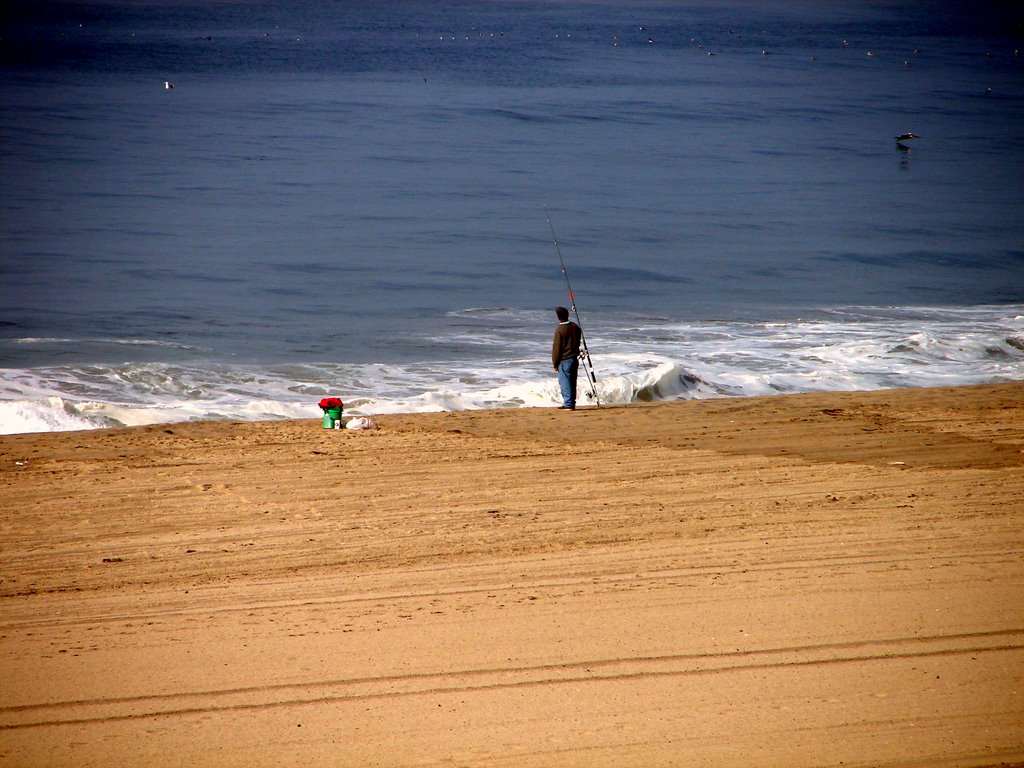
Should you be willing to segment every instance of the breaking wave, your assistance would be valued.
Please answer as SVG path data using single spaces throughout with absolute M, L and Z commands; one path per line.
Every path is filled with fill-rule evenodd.
M 0 433 L 62 431 L 214 419 L 253 421 L 320 417 L 317 401 L 326 394 L 343 398 L 348 415 L 370 415 L 383 413 L 554 406 L 559 402 L 556 380 L 547 363 L 547 332 L 524 333 L 519 310 L 491 310 L 487 320 L 495 334 L 480 358 L 468 360 L 436 360 L 405 364 L 308 363 L 266 366 L 220 362 L 137 362 L 0 369 Z M 605 404 L 790 393 L 989 383 L 1024 379 L 1024 307 L 942 309 L 836 309 L 815 320 L 768 323 L 679 323 L 652 321 L 587 328 L 597 374 L 597 397 Z M 580 403 L 586 403 L 587 379 L 580 373 Z M 452 338 L 464 332 L 453 327 Z

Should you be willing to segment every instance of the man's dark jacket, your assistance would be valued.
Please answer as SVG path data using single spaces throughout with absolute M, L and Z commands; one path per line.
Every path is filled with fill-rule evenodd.
M 566 359 L 578 358 L 581 340 L 581 329 L 573 321 L 558 324 L 554 337 L 552 352 L 552 360 L 553 366 L 556 370 L 560 362 Z

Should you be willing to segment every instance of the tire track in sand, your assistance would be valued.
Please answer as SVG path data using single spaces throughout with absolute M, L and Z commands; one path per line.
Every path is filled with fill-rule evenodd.
M 1024 628 L 1008 628 L 995 631 L 856 641 L 710 653 L 696 653 L 585 660 L 564 663 L 471 669 L 447 672 L 358 677 L 346 679 L 309 681 L 227 689 L 45 703 L 0 708 L 0 731 L 47 728 L 168 717 L 184 717 L 220 712 L 329 704 L 348 701 L 475 692 L 530 687 L 594 683 L 662 677 L 677 677 L 793 667 L 862 664 L 929 657 L 1024 651 Z

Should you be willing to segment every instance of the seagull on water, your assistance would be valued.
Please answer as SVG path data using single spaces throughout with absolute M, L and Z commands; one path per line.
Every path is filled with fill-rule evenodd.
M 166 90 L 170 90 L 174 88 L 174 85 L 168 81 L 165 81 L 164 86 Z

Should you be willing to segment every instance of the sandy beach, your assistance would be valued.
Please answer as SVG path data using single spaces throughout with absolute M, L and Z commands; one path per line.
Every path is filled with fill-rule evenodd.
M 696 401 L 577 410 L 518 409 L 378 417 L 376 431 L 323 430 L 318 421 L 189 424 L 0 437 L 0 764 L 7 766 L 108 766 L 986 766 L 1024 764 L 1024 382 L 1002 385 Z

